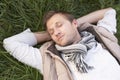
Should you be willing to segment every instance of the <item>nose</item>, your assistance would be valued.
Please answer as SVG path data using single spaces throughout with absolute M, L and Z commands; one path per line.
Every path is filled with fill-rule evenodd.
M 61 32 L 59 29 L 55 29 L 54 31 L 54 35 L 57 36 L 58 36 L 62 33 Z

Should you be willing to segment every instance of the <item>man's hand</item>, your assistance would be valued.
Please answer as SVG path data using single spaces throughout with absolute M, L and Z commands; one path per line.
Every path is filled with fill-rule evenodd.
M 43 31 L 41 32 L 35 32 L 34 34 L 36 38 L 38 43 L 46 42 L 47 41 L 51 40 L 51 38 L 48 32 L 47 31 Z

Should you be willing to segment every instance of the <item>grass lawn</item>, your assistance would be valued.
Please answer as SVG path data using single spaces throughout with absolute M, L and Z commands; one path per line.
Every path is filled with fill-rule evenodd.
M 42 76 L 41 75 L 37 70 L 26 65 L 21 63 L 15 59 L 6 52 L 2 46 L 3 44 L 2 42 L 4 38 L 8 37 L 21 32 L 22 31 L 28 28 L 31 28 L 32 31 L 40 31 L 44 30 L 44 28 L 42 22 L 43 14 L 48 11 L 51 10 L 62 10 L 67 11 L 73 14 L 76 18 L 84 15 L 90 12 L 95 10 L 104 8 L 111 7 L 115 8 L 117 12 L 117 27 L 118 31 L 116 35 L 118 37 L 119 43 L 120 44 L 120 5 L 120 0 L 0 0 L 0 80 L 42 80 Z

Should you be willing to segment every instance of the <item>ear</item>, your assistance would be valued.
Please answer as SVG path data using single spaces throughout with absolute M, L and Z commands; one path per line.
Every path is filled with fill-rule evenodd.
M 76 19 L 75 18 L 72 22 L 72 25 L 76 27 L 78 27 L 78 24 Z

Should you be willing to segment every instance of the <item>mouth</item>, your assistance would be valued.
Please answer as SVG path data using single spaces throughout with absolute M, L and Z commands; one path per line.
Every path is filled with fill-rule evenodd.
M 63 35 L 58 37 L 58 41 L 62 41 L 63 37 Z

